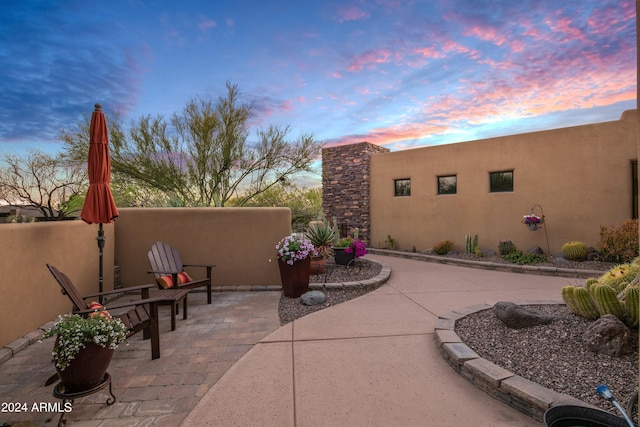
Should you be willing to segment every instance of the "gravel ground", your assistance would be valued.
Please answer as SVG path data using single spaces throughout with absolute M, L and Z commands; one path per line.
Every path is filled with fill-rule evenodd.
M 465 317 L 457 321 L 455 331 L 465 344 L 488 360 L 501 367 L 550 389 L 572 396 L 620 416 L 612 404 L 596 394 L 595 390 L 598 385 L 605 384 L 610 388 L 616 399 L 624 407 L 629 399 L 637 389 L 638 381 L 638 330 L 634 334 L 633 353 L 617 358 L 591 352 L 585 349 L 582 343 L 581 336 L 591 322 L 573 314 L 563 305 L 540 305 L 528 307 L 541 313 L 552 315 L 557 318 L 553 323 L 519 330 L 506 327 L 494 314 L 492 309 L 486 310 Z
M 492 310 L 486 310 L 463 318 L 456 323 L 456 332 L 465 343 L 486 359 L 514 373 L 558 392 L 570 395 L 620 416 L 614 406 L 595 393 L 595 388 L 602 383 L 607 384 L 618 401 L 624 406 L 637 389 L 638 381 L 638 332 L 635 331 L 634 353 L 618 358 L 595 354 L 584 349 L 581 340 L 581 335 L 590 322 L 573 314 L 563 305 L 532 306 L 542 313 L 553 315 L 558 319 L 549 325 L 518 330 L 507 329 L 493 314 Z M 325 303 L 310 307 L 300 304 L 299 298 L 282 297 L 279 306 L 280 321 L 283 325 L 306 315 L 363 295 L 375 289 L 371 287 L 348 290 L 333 289 L 324 291 L 326 298 Z M 375 277 L 382 268 L 377 264 L 361 259 L 362 266 L 361 270 L 340 268 L 332 272 L 327 282 L 339 282 L 365 279 Z M 615 265 L 610 263 L 596 262 L 574 262 L 563 260 L 556 262 L 551 260 L 541 265 L 554 265 L 565 268 L 605 271 Z M 450 254 L 449 257 L 504 263 L 509 263 L 498 256 L 479 258 L 469 254 Z M 324 283 L 324 275 L 314 276 L 309 280 L 313 283 Z M 637 423 L 637 412 L 633 415 Z

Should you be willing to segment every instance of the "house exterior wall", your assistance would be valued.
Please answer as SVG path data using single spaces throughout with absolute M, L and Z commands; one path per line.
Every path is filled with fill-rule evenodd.
M 539 245 L 547 253 L 547 235 L 551 253 L 558 253 L 565 241 L 578 240 L 594 246 L 599 238 L 600 225 L 612 225 L 632 217 L 632 161 L 637 159 L 637 110 L 623 112 L 620 120 L 616 121 L 416 149 L 370 156 L 370 206 L 371 234 L 369 246 L 384 247 L 388 234 L 394 239 L 398 249 L 422 251 L 443 240 L 453 240 L 457 250 L 464 251 L 466 234 L 478 234 L 480 247 L 496 250 L 500 240 L 511 239 L 520 250 Z M 493 193 L 489 192 L 489 172 L 513 170 L 514 192 Z M 546 217 L 544 229 L 532 232 L 520 221 L 536 204 L 542 208 Z M 457 194 L 437 195 L 437 176 L 457 175 Z M 394 179 L 411 178 L 411 196 L 394 197 Z M 541 214 L 537 206 L 534 213 Z

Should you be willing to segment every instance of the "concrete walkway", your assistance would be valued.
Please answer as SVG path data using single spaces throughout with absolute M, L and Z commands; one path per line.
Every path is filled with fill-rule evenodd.
M 355 300 L 309 315 L 279 329 L 259 342 L 210 389 L 182 423 L 182 427 L 211 426 L 445 426 L 540 426 L 540 423 L 491 397 L 461 377 L 443 360 L 433 336 L 437 318 L 459 308 L 502 301 L 561 300 L 560 288 L 579 279 L 489 271 L 372 255 L 392 268 L 391 279 L 379 289 Z
M 222 292 L 214 296 L 214 304 L 206 305 L 204 293 L 189 295 L 189 320 L 179 318 L 176 331 L 170 331 L 168 307 L 161 307 L 161 358 L 151 361 L 149 343 L 137 335 L 117 351 L 110 367 L 116 404 L 105 406 L 106 394 L 101 393 L 75 400 L 72 412 L 66 414 L 69 426 L 95 427 L 114 426 L 367 426 L 537 426 L 541 424 L 484 393 L 454 371 L 441 355 L 433 335 L 438 317 L 457 309 L 484 303 L 491 304 L 503 300 L 560 300 L 560 289 L 567 283 L 578 283 L 580 279 L 480 270 L 378 255 L 369 255 L 392 268 L 391 279 L 379 289 L 362 297 L 310 315 L 280 328 L 277 311 L 280 291 Z M 50 356 L 53 339 L 30 345 L 0 365 L 0 404 L 25 403 L 26 410 L 0 413 L 0 425 L 55 426 L 60 414 L 51 406 L 60 402 L 52 396 L 53 386 L 44 386 L 44 382 L 54 371 Z M 36 411 L 33 404 L 50 404 L 48 409 Z

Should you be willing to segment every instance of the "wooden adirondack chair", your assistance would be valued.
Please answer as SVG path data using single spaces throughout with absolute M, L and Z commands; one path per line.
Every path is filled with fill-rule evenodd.
M 144 339 L 151 339 L 152 360 L 160 358 L 159 332 L 158 321 L 158 304 L 164 300 L 160 298 L 149 298 L 149 289 L 156 287 L 152 284 L 133 287 L 82 296 L 66 274 L 62 273 L 54 265 L 46 264 L 49 270 L 60 286 L 62 294 L 67 295 L 73 304 L 73 312 L 82 315 L 87 315 L 96 310 L 88 308 L 91 300 L 99 297 L 139 291 L 142 299 L 118 303 L 109 304 L 107 308 L 114 317 L 119 317 L 128 329 L 127 338 L 142 330 Z M 113 313 L 120 309 L 124 309 L 131 307 L 127 312 L 117 315 Z M 89 304 L 85 300 L 89 299 Z
M 148 253 L 148 257 L 151 267 L 150 273 L 154 274 L 159 288 L 163 289 L 167 283 L 171 286 L 183 289 L 193 289 L 206 286 L 207 290 L 207 303 L 211 305 L 212 299 L 212 287 L 211 283 L 212 269 L 215 265 L 201 264 L 183 264 L 178 251 L 166 243 L 158 241 L 153 244 L 151 249 Z M 189 281 L 185 281 L 180 278 L 181 274 L 185 272 L 185 267 L 197 267 L 206 269 L 206 278 L 193 280 L 188 276 Z M 165 284 L 164 287 L 161 283 Z

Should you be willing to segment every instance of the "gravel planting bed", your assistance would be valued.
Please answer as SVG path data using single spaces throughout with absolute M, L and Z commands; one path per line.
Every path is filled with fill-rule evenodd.
M 616 410 L 609 402 L 596 394 L 595 389 L 599 384 L 607 384 L 618 401 L 624 406 L 636 390 L 638 383 L 638 350 L 637 329 L 634 334 L 633 353 L 617 358 L 591 352 L 584 348 L 581 336 L 591 322 L 570 312 L 564 305 L 540 305 L 528 307 L 538 312 L 554 316 L 556 320 L 550 324 L 521 329 L 509 329 L 496 317 L 491 309 L 482 311 L 465 317 L 456 322 L 455 331 L 462 341 L 484 358 L 509 371 L 555 391 L 569 395 L 616 414 Z
M 543 313 L 554 315 L 558 319 L 549 325 L 517 330 L 507 328 L 495 316 L 492 310 L 487 310 L 470 315 L 456 322 L 455 332 L 466 344 L 483 357 L 501 367 L 550 389 L 572 396 L 609 412 L 619 415 L 613 405 L 595 393 L 595 388 L 602 383 L 607 384 L 618 401 L 624 406 L 637 389 L 638 381 L 638 331 L 634 333 L 633 352 L 619 359 L 586 351 L 581 342 L 581 335 L 591 322 L 573 314 L 564 305 L 541 305 L 531 307 Z M 306 315 L 363 295 L 375 289 L 375 287 L 350 289 L 325 289 L 326 302 L 317 306 L 308 307 L 301 304 L 298 298 L 281 297 L 279 308 L 280 321 L 283 325 Z M 331 274 L 329 282 L 345 282 L 375 277 L 381 271 L 378 264 L 363 260 L 363 267 L 356 276 L 357 269 L 338 269 Z M 615 264 L 599 262 L 573 262 L 561 260 L 560 265 L 552 260 L 541 265 L 555 265 L 563 268 L 604 271 L 610 268 Z M 509 263 L 498 256 L 480 258 L 466 254 L 451 254 L 450 257 L 489 262 Z M 324 283 L 324 276 L 311 276 L 311 283 Z

